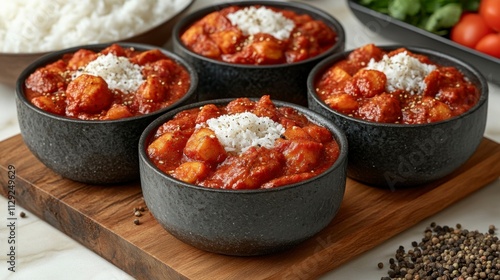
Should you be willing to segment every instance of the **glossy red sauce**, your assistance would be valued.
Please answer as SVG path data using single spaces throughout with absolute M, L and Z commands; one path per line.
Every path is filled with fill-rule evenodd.
M 338 62 L 324 72 L 315 85 L 318 96 L 333 109 L 344 114 L 357 118 L 370 121 L 386 123 L 418 124 L 435 122 L 445 120 L 464 113 L 474 106 L 478 102 L 480 95 L 480 90 L 472 83 L 455 67 L 437 65 L 424 55 L 412 53 L 405 49 L 398 49 L 390 52 L 386 52 L 371 44 L 354 50 L 346 59 Z M 387 91 L 387 77 L 383 72 L 376 70 L 368 70 L 364 69 L 372 58 L 377 62 L 386 54 L 390 57 L 404 51 L 416 58 L 422 63 L 435 65 L 436 69 L 424 78 L 425 88 L 421 94 L 413 94 L 400 88 L 392 91 Z
M 181 36 L 181 40 L 186 47 L 203 56 L 235 64 L 252 64 L 257 65 L 291 63 L 301 61 L 319 55 L 333 46 L 337 41 L 337 33 L 323 22 L 315 19 L 306 14 L 301 14 L 288 10 L 265 6 L 264 7 L 280 13 L 295 23 L 295 27 L 288 39 L 280 40 L 269 34 L 261 33 L 250 35 L 244 35 L 240 29 L 232 24 L 227 15 L 244 8 L 239 6 L 232 6 L 210 13 L 190 26 Z M 262 7 L 256 5 L 252 7 Z
M 268 96 L 264 96 L 257 102 L 244 98 L 237 99 L 224 106 L 217 106 L 210 104 L 181 112 L 158 128 L 147 148 L 147 154 L 157 167 L 166 173 L 180 180 L 193 184 L 210 188 L 231 189 L 248 189 L 271 188 L 296 183 L 313 177 L 325 171 L 335 162 L 339 155 L 339 147 L 329 130 L 310 121 L 302 114 L 289 107 L 276 107 Z M 213 131 L 206 128 L 194 128 L 198 124 L 203 123 L 212 118 L 234 113 L 251 112 L 258 116 L 266 116 L 279 123 L 285 128 L 285 132 L 276 140 L 274 148 L 269 148 L 254 146 L 240 154 L 226 152 Z
M 60 59 L 52 63 L 37 69 L 25 80 L 25 96 L 36 106 L 48 112 L 59 115 L 87 120 L 105 120 L 120 119 L 150 113 L 170 105 L 178 100 L 186 94 L 190 86 L 190 76 L 186 69 L 168 57 L 158 49 L 143 51 L 138 51 L 131 48 L 123 48 L 116 43 L 99 52 L 83 49 L 65 55 Z M 98 57 L 107 54 L 113 54 L 118 57 L 125 57 L 132 63 L 140 66 L 143 81 L 136 91 L 127 92 L 114 88 L 110 88 L 103 77 L 85 74 L 73 79 L 73 74 L 87 65 Z

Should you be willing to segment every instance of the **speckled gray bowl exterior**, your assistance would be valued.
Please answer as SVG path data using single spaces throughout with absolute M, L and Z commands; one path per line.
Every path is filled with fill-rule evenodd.
M 329 224 L 339 209 L 344 195 L 346 180 L 347 150 L 347 140 L 341 131 L 327 119 L 303 107 L 296 107 L 292 104 L 273 101 L 279 106 L 293 107 L 307 115 L 309 119 L 330 129 L 340 146 L 340 156 L 334 165 L 322 174 L 310 180 L 278 188 L 257 190 L 225 190 L 205 188 L 182 182 L 167 175 L 154 166 L 147 156 L 145 150 L 153 132 L 176 113 L 187 108 L 198 107 L 208 103 L 227 104 L 228 100 L 221 100 L 204 102 L 174 110 L 160 117 L 147 128 L 141 137 L 139 145 L 142 193 L 149 210 L 163 227 L 175 237 L 202 250 L 228 255 L 249 256 L 267 254 L 287 249 L 311 237 Z
M 413 125 L 375 123 L 349 117 L 333 110 L 320 100 L 315 91 L 314 82 L 318 76 L 337 61 L 347 57 L 348 52 L 327 58 L 315 67 L 308 78 L 308 88 L 309 108 L 327 117 L 340 127 L 345 133 L 349 142 L 348 177 L 375 186 L 394 189 L 413 187 L 431 182 L 442 178 L 453 172 L 468 160 L 475 151 L 483 138 L 487 116 L 488 84 L 482 75 L 473 67 L 460 60 L 429 49 L 413 47 L 405 47 L 413 52 L 425 54 L 438 64 L 456 67 L 478 86 L 481 92 L 480 100 L 471 110 L 457 117 L 436 123 Z M 391 50 L 402 46 L 388 46 L 380 48 L 387 50 Z
M 314 7 L 304 3 L 273 1 L 240 1 L 238 2 L 226 2 L 206 7 L 187 16 L 174 26 L 172 38 L 174 51 L 182 56 L 197 69 L 199 76 L 199 92 L 198 97 L 200 101 L 224 98 L 232 98 L 243 97 L 243 92 L 245 97 L 260 97 L 264 94 L 270 95 L 273 100 L 279 100 L 307 106 L 307 88 L 306 83 L 308 74 L 317 63 L 329 55 L 343 51 L 345 46 L 345 35 L 342 24 L 330 15 Z M 233 64 L 207 58 L 197 54 L 186 48 L 180 40 L 182 33 L 193 23 L 209 13 L 233 5 L 248 6 L 260 4 L 295 11 L 302 14 L 308 14 L 315 19 L 321 20 L 337 32 L 337 43 L 326 52 L 320 55 L 298 63 L 274 65 L 249 65 Z
M 23 71 L 17 80 L 16 89 L 16 100 L 17 112 L 21 134 L 25 143 L 30 150 L 42 163 L 55 172 L 66 178 L 76 181 L 92 184 L 109 184 L 127 182 L 139 179 L 139 164 L 137 152 L 138 141 L 143 130 L 155 119 L 160 115 L 174 108 L 193 101 L 197 84 L 197 74 L 194 69 L 179 56 L 163 50 L 166 55 L 182 65 L 191 73 L 191 87 L 186 95 L 177 102 L 166 108 L 150 114 L 118 120 L 106 121 L 90 121 L 68 118 L 48 113 L 31 104 L 25 97 L 23 85 L 27 77 L 39 67 L 55 61 L 65 53 L 70 53 L 82 48 L 99 51 L 110 45 L 108 44 L 100 44 L 96 45 L 80 46 L 49 54 L 37 60 Z M 138 50 L 145 50 L 158 47 L 140 44 L 120 43 L 122 47 L 133 47 Z

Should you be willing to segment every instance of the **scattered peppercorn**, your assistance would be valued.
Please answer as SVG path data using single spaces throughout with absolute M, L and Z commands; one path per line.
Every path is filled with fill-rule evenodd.
M 490 225 L 489 228 L 488 232 L 491 234 L 494 234 L 495 233 L 495 229 L 496 229 L 494 225 Z
M 143 213 L 141 213 L 146 211 L 146 207 L 142 206 L 138 206 L 140 207 L 134 207 L 133 210 L 133 214 L 135 217 L 139 217 L 143 216 Z M 134 220 L 134 224 L 137 225 L 141 224 L 140 223 L 140 220 L 136 218 Z
M 412 248 L 407 251 L 402 245 L 396 250 L 395 257 L 389 259 L 390 267 L 387 273 L 389 277 L 382 277 L 381 280 L 399 279 L 398 280 L 412 279 L 431 280 L 429 279 L 443 280 L 447 279 L 472 280 L 489 279 L 500 280 L 500 239 L 494 235 L 496 227 L 493 225 L 489 226 L 487 233 L 482 233 L 476 230 L 472 231 L 462 228 L 462 225 L 457 224 L 455 228 L 447 226 L 440 226 L 433 222 L 424 232 L 424 236 L 420 242 L 412 241 Z
M 134 213 L 138 211 L 141 212 L 143 212 L 147 209 L 143 206 L 138 206 L 140 207 L 134 207 L 133 210 Z
M 20 212 L 20 216 L 21 218 L 25 218 L 26 216 L 25 212 Z
M 379 269 L 381 269 L 385 266 L 384 265 L 382 262 L 379 262 L 377 266 L 378 266 Z

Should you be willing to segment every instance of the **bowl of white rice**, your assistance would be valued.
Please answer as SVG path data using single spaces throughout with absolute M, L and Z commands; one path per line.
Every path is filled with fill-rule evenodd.
M 267 93 L 274 99 L 307 106 L 307 97 L 306 78 L 313 66 L 327 56 L 344 50 L 345 36 L 343 27 L 337 19 L 324 11 L 306 3 L 282 1 L 232 1 L 208 6 L 187 15 L 174 26 L 172 37 L 174 51 L 191 62 L 200 74 L 199 101 L 223 98 L 238 98 L 243 91 L 249 97 L 259 97 Z
M 390 46 L 376 46 L 371 44 L 332 56 L 319 63 L 311 72 L 308 78 L 309 108 L 323 115 L 335 123 L 344 131 L 349 142 L 349 154 L 348 177 L 369 185 L 393 190 L 423 186 L 440 180 L 444 180 L 455 172 L 473 155 L 483 138 L 487 117 L 488 93 L 488 84 L 480 72 L 470 64 L 452 56 L 428 48 L 396 45 Z M 350 64 L 345 61 L 350 58 L 366 56 L 367 52 L 374 56 L 367 61 Z M 369 91 L 362 88 L 379 88 L 379 94 L 367 97 Z M 331 82 L 332 88 L 325 88 L 322 83 L 328 75 Z M 379 79 L 367 79 L 374 73 Z M 354 65 L 357 72 L 349 73 Z M 363 47 L 365 50 L 364 54 L 358 53 Z
M 240 256 L 252 256 L 269 254 L 289 249 L 310 238 L 329 225 L 339 209 L 344 196 L 346 182 L 347 142 L 341 130 L 326 118 L 306 108 L 289 102 L 273 101 L 276 107 L 294 110 L 311 122 L 330 131 L 339 148 L 339 154 L 335 161 L 320 173 L 301 181 L 270 187 L 246 188 L 252 184 L 280 171 L 268 172 L 263 171 L 270 168 L 276 157 L 268 161 L 260 160 L 257 168 L 254 160 L 248 173 L 239 172 L 246 167 L 236 167 L 231 163 L 247 157 L 248 148 L 264 152 L 259 158 L 275 153 L 276 149 L 269 147 L 289 136 L 269 118 L 250 116 L 245 112 L 209 118 L 198 117 L 199 125 L 205 122 L 220 140 L 204 149 L 210 152 L 218 150 L 220 144 L 234 156 L 231 160 L 219 164 L 217 169 L 222 168 L 228 172 L 222 181 L 234 182 L 233 187 L 212 186 L 201 183 L 190 183 L 173 173 L 167 172 L 151 158 L 152 152 L 149 147 L 158 136 L 159 130 L 169 131 L 177 126 L 183 131 L 189 130 L 188 126 L 177 122 L 184 118 L 186 113 L 215 106 L 225 106 L 238 99 L 220 99 L 199 102 L 178 108 L 163 115 L 150 124 L 144 131 L 139 142 L 140 170 L 142 192 L 148 208 L 160 225 L 176 238 L 199 249 L 220 254 Z M 175 158 L 175 152 L 170 152 L 172 156 L 165 159 L 162 165 Z M 186 158 L 187 147 L 183 150 Z M 299 162 L 308 161 L 305 157 Z M 195 164 L 200 161 L 187 161 Z M 248 186 L 240 189 L 241 185 Z
M 0 66 L 0 83 L 14 85 L 17 77 L 23 69 L 36 59 L 47 53 L 80 45 L 116 42 L 133 42 L 163 46 L 169 39 L 174 24 L 194 0 L 128 0 L 108 1 L 88 0 L 80 1 L 76 0 L 60 1 L 27 0 L 29 1 L 14 0 L 3 3 L 0 12 Z

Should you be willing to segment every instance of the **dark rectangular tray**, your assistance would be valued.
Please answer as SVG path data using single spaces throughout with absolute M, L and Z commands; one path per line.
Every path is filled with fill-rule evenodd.
M 433 49 L 456 57 L 470 64 L 479 70 L 488 81 L 500 85 L 500 59 L 487 55 L 454 42 L 447 38 L 432 33 L 402 21 L 398 20 L 387 15 L 363 6 L 355 0 L 348 0 L 347 2 L 349 7 L 355 16 L 368 28 L 386 38 L 409 46 L 418 46 Z

